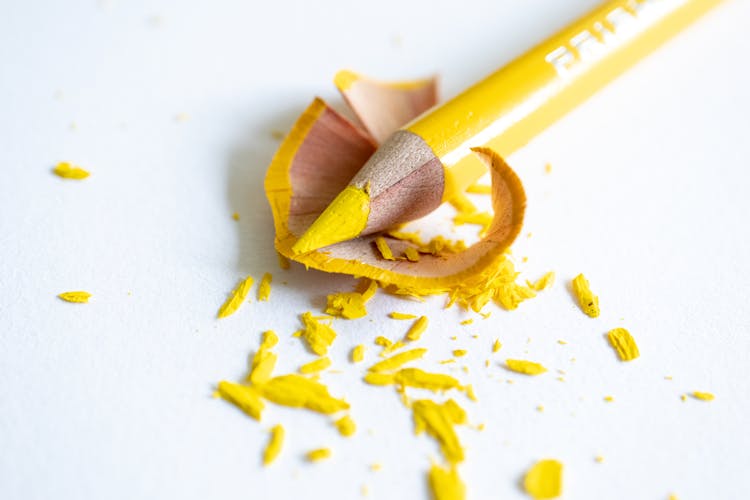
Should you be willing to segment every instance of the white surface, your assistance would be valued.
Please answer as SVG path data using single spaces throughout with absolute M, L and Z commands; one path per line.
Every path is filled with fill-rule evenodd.
M 377 295 L 366 320 L 337 322 L 332 357 L 339 372 L 322 379 L 350 402 L 360 432 L 351 440 L 338 437 L 326 417 L 269 406 L 261 425 L 210 395 L 217 380 L 241 378 L 262 330 L 273 328 L 280 334 L 278 374 L 313 358 L 292 335 L 300 312 L 318 311 L 327 292 L 349 289 L 352 279 L 301 270 L 277 271 L 270 215 L 262 190 L 263 173 L 276 147 L 271 130 L 287 130 L 315 93 L 337 102 L 330 80 L 335 70 L 346 66 L 385 78 L 442 74 L 445 95 L 451 95 L 596 4 L 595 0 L 467 1 L 460 10 L 454 2 L 219 2 L 5 2 L 0 25 L 0 499 L 207 499 L 356 499 L 365 483 L 373 498 L 426 499 L 425 472 L 439 452 L 431 438 L 413 436 L 410 415 L 390 389 L 365 386 L 359 378 L 376 351 L 360 366 L 346 361 L 350 347 L 381 334 L 397 339 L 407 326 L 384 317 L 391 309 L 430 314 L 434 321 L 423 342 L 431 350 L 422 367 L 438 370 L 452 348 L 467 347 L 470 373 L 456 376 L 475 385 L 480 403 L 462 401 L 474 423 L 486 422 L 486 432 L 460 429 L 468 457 L 461 469 L 471 499 L 524 499 L 517 483 L 530 463 L 545 456 L 565 462 L 565 499 L 664 499 L 673 491 L 682 499 L 747 498 L 750 337 L 750 235 L 747 229 L 750 140 L 750 74 L 748 70 L 750 2 L 731 0 L 510 159 L 523 178 L 529 197 L 528 232 L 513 248 L 524 274 L 533 279 L 550 268 L 559 274 L 555 288 L 511 313 L 495 309 L 490 319 L 462 328 L 457 323 L 468 315 L 454 309 L 442 312 L 443 297 L 420 304 Z M 215 320 L 216 310 L 239 278 L 269 270 L 276 276 L 271 303 L 249 303 L 228 320 Z M 564 284 L 584 271 L 601 297 L 602 317 L 592 321 L 577 310 Z M 602 334 L 620 324 L 632 330 L 643 356 L 631 364 L 618 363 Z M 288 438 L 279 461 L 265 470 L 258 465 L 268 428 L 277 421 L 287 425 Z M 541 361 L 552 371 L 534 379 L 510 374 L 498 365 L 506 356 Z M 87 167 L 93 175 L 83 182 L 62 181 L 49 170 L 63 159 Z M 64 304 L 55 294 L 79 288 L 95 294 L 89 305 Z M 310 465 L 301 458 L 305 450 L 330 445 L 335 456 L 328 462 Z M 697 389 L 716 393 L 714 402 L 680 401 L 679 395 Z M 488 370 L 483 366 L 496 336 L 505 345 Z M 558 368 L 567 371 L 564 384 L 556 380 Z M 380 473 L 368 470 L 374 461 L 384 464 Z

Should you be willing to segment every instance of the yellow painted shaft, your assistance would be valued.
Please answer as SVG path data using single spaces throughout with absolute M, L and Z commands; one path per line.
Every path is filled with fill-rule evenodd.
M 555 121 L 720 2 L 722 0 L 610 0 L 549 39 L 452 99 L 420 116 L 404 127 L 424 139 L 446 166 L 446 186 L 444 201 L 462 192 L 486 171 L 483 165 L 470 155 L 470 147 L 488 146 L 505 156 L 510 155 Z

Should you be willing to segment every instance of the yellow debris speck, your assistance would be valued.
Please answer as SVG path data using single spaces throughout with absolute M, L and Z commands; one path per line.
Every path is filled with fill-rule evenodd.
M 393 345 L 393 342 L 389 339 L 383 336 L 378 336 L 374 341 L 375 344 L 381 346 L 385 348 L 387 348 Z
M 470 318 L 460 322 L 461 325 L 469 325 L 473 323 L 473 318 Z
M 247 296 L 254 281 L 252 277 L 248 276 L 237 285 L 237 287 L 233 290 L 228 298 L 218 311 L 218 318 L 224 318 L 231 315 L 237 311 Z
M 545 409 L 543 405 L 537 405 L 536 408 L 537 411 L 540 412 L 544 412 L 544 408 Z
M 428 400 L 416 400 L 412 407 L 416 435 L 425 432 L 437 441 L 443 454 L 448 462 L 452 464 L 464 461 L 464 451 L 453 426 L 466 423 L 466 413 L 454 400 L 450 399 L 441 404 Z
M 550 163 L 546 163 L 548 164 L 545 164 L 545 172 L 548 174 L 552 172 L 552 165 Z
M 707 392 L 702 392 L 696 391 L 692 393 L 692 396 L 696 399 L 704 401 L 711 401 L 715 399 L 715 398 L 714 394 Z
M 184 112 L 179 113 L 175 115 L 175 120 L 178 122 L 186 122 L 190 120 L 190 116 L 189 114 Z
M 364 358 L 365 346 L 361 344 L 354 347 L 351 352 L 351 360 L 356 363 L 364 360 Z
M 302 408 L 325 414 L 330 414 L 349 409 L 349 404 L 343 400 L 334 398 L 330 395 L 326 386 L 303 376 L 294 374 L 289 374 L 273 378 L 258 387 L 258 391 L 266 399 L 282 406 Z
M 374 463 L 370 466 L 370 470 L 374 472 L 376 472 L 382 470 L 382 464 L 378 463 Z
M 356 425 L 352 418 L 348 415 L 347 415 L 335 421 L 335 425 L 339 433 L 343 436 L 348 437 L 353 435 L 356 431 Z
M 563 377 L 558 377 L 555 379 L 561 382 L 565 382 L 565 378 Z
M 598 463 L 604 463 L 604 457 L 600 455 L 598 455 L 595 457 L 595 461 Z
M 285 434 L 285 431 L 282 425 L 278 424 L 271 429 L 270 434 L 270 438 L 263 455 L 263 464 L 268 465 L 274 461 L 281 451 Z
M 232 219 L 236 221 L 239 221 L 240 219 L 240 215 L 236 212 L 235 211 L 232 215 Z
M 315 354 L 322 356 L 327 354 L 328 347 L 332 344 L 336 337 L 335 331 L 331 328 L 329 324 L 322 323 L 309 312 L 304 312 L 300 318 L 305 328 L 297 331 L 296 334 L 304 339 Z
M 77 166 L 73 166 L 68 162 L 60 162 L 54 167 L 53 172 L 58 176 L 65 179 L 77 180 L 81 180 L 87 178 L 90 174 L 89 172 Z
M 538 375 L 546 372 L 547 370 L 544 366 L 538 363 L 533 362 L 525 360 L 507 359 L 506 361 L 506 365 L 509 370 L 519 373 L 529 375 Z
M 585 314 L 593 318 L 598 317 L 600 313 L 598 297 L 591 291 L 588 280 L 585 278 L 583 274 L 580 274 L 574 278 L 572 282 L 573 291 L 578 299 L 580 307 Z
M 558 344 L 562 345 L 566 345 L 569 343 L 566 341 L 561 339 L 557 341 L 558 343 Z
M 639 357 L 639 350 L 632 335 L 625 328 L 616 328 L 607 333 L 607 337 L 610 344 L 615 350 L 621 361 L 630 361 Z
M 420 260 L 420 255 L 418 251 L 413 247 L 406 247 L 404 251 L 404 254 L 407 260 L 411 262 L 419 262 Z
M 677 496 L 678 495 L 672 494 L 670 494 L 668 498 L 668 500 L 679 500 Z
M 404 313 L 396 312 L 392 312 L 388 314 L 391 319 L 402 320 L 404 320 L 413 319 L 417 317 L 416 315 Z
M 375 239 L 375 244 L 380 254 L 383 259 L 392 261 L 396 260 L 389 246 L 384 237 L 380 236 Z
M 500 339 L 495 339 L 494 343 L 493 341 L 492 352 L 494 353 L 498 352 L 502 347 L 502 343 L 498 340 Z
M 604 399 L 605 402 L 614 402 L 614 398 L 611 396 L 605 396 Z
M 664 379 L 667 380 L 672 381 L 673 379 L 673 377 L 671 376 L 664 376 Z
M 306 458 L 311 462 L 315 462 L 330 458 L 331 454 L 330 449 L 326 448 L 322 448 L 318 449 L 312 450 L 306 454 Z
M 331 365 L 331 359 L 327 357 L 322 357 L 310 362 L 303 365 L 299 367 L 299 372 L 303 374 L 310 374 L 319 372 L 327 368 Z
M 448 359 L 438 362 L 441 364 L 447 364 L 456 363 L 456 360 L 454 359 Z
M 466 495 L 465 492 L 465 486 L 459 476 L 455 465 L 448 468 L 443 468 L 433 463 L 429 473 L 428 480 L 433 500 L 464 500 Z
M 562 476 L 563 466 L 559 461 L 552 459 L 546 459 L 538 462 L 526 473 L 523 483 L 525 491 L 535 500 L 553 499 L 559 497 L 562 492 Z
M 258 288 L 258 301 L 268 301 L 270 296 L 272 279 L 272 275 L 269 273 L 264 273 Z
M 256 389 L 246 386 L 226 381 L 221 381 L 218 385 L 217 393 L 223 399 L 234 404 L 238 407 L 245 413 L 256 420 L 260 420 L 262 411 L 265 405 L 261 399 L 259 394 Z
M 364 498 L 365 497 L 369 496 L 369 489 L 367 485 L 362 485 L 361 490 L 361 494 Z
M 419 340 L 421 336 L 426 329 L 428 325 L 428 318 L 425 316 L 421 316 L 415 321 L 409 330 L 406 335 L 406 339 L 410 341 L 415 341 Z
M 683 394 L 680 397 L 681 401 L 685 402 L 687 399 L 687 395 Z
M 458 357 L 462 357 L 466 355 L 467 353 L 467 351 L 463 349 L 457 349 L 452 351 L 453 356 Z
M 90 293 L 83 291 L 71 291 L 69 292 L 64 292 L 58 295 L 58 299 L 59 298 L 67 302 L 76 303 L 88 303 L 89 299 L 92 295 Z
M 396 370 L 408 362 L 422 358 L 427 351 L 425 348 L 417 348 L 400 353 L 377 363 L 369 368 L 369 372 L 378 373 Z

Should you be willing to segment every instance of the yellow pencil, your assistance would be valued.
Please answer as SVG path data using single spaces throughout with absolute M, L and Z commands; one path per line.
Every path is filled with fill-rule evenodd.
M 503 156 L 510 155 L 545 128 L 713 7 L 722 0 L 610 0 L 570 26 L 452 99 L 418 117 L 391 135 L 292 247 L 293 253 L 302 254 L 336 243 L 381 230 L 419 217 L 459 194 L 487 170 L 471 154 L 471 147 L 488 146 Z M 420 191 L 416 212 L 414 197 L 393 187 L 406 178 L 424 178 L 425 189 Z

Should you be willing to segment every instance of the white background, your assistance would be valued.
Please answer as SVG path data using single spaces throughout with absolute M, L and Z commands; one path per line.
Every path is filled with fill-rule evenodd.
M 353 499 L 366 484 L 373 499 L 427 499 L 425 473 L 439 453 L 432 439 L 413 435 L 410 414 L 391 389 L 365 386 L 360 377 L 375 359 L 374 336 L 401 337 L 408 325 L 385 317 L 392 309 L 432 316 L 422 344 L 431 350 L 419 367 L 448 372 L 475 386 L 479 404 L 457 396 L 475 424 L 486 422 L 485 432 L 459 428 L 468 456 L 461 468 L 470 499 L 520 499 L 519 479 L 534 460 L 552 456 L 564 462 L 566 499 L 666 499 L 746 498 L 748 494 L 750 386 L 750 233 L 747 228 L 750 143 L 749 1 L 730 0 L 509 159 L 524 180 L 529 200 L 526 229 L 513 249 L 523 275 L 534 280 L 550 268 L 558 273 L 556 287 L 510 313 L 489 305 L 490 319 L 459 327 L 469 313 L 442 309 L 442 296 L 421 304 L 378 294 L 366 319 L 334 322 L 339 336 L 330 352 L 337 372 L 322 375 L 334 395 L 347 398 L 360 431 L 351 439 L 340 438 L 327 417 L 270 406 L 259 424 L 211 395 L 218 380 L 241 378 L 263 330 L 273 328 L 280 334 L 278 374 L 289 373 L 313 357 L 295 337 L 299 312 L 319 311 L 327 293 L 351 289 L 352 278 L 277 268 L 270 213 L 261 187 L 265 170 L 278 144 L 271 132 L 286 131 L 315 94 L 339 104 L 330 79 L 343 66 L 388 79 L 441 74 L 443 94 L 448 97 L 535 44 L 596 4 L 595 0 L 379 2 L 125 1 L 3 1 L 0 18 L 0 497 L 4 499 Z M 215 320 L 216 311 L 239 278 L 267 271 L 276 276 L 270 303 L 248 303 L 229 319 Z M 602 317 L 590 320 L 577 309 L 565 285 L 583 271 L 601 297 Z M 603 335 L 614 326 L 626 326 L 638 341 L 643 357 L 629 364 L 618 362 Z M 266 470 L 259 465 L 269 426 L 282 422 L 288 439 L 279 460 Z M 507 357 L 543 362 L 551 372 L 535 378 L 508 373 L 500 364 Z M 85 182 L 63 181 L 50 173 L 58 161 L 73 161 L 93 173 Z M 89 305 L 64 304 L 56 294 L 81 288 L 94 294 Z M 303 461 L 305 451 L 329 445 L 334 458 L 315 465 Z M 346 355 L 358 342 L 371 346 L 365 364 L 351 365 Z M 715 392 L 715 402 L 681 401 L 680 394 L 697 390 Z M 470 353 L 453 368 L 436 363 L 462 347 Z M 495 337 L 505 345 L 496 356 L 489 353 Z

